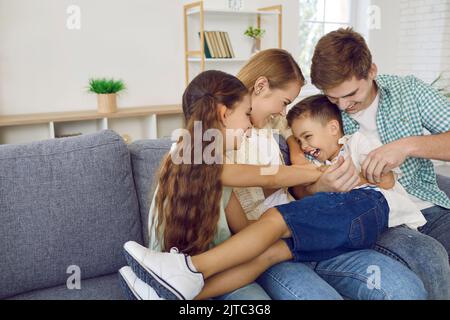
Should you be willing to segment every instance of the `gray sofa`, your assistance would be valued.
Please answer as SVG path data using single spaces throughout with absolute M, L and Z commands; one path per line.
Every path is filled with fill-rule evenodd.
M 147 222 L 149 205 L 149 193 L 154 185 L 154 175 L 164 154 L 170 149 L 170 140 L 146 140 L 127 145 L 114 131 L 106 130 L 99 133 L 70 138 L 52 140 L 20 145 L 0 145 L 0 299 L 125 299 L 119 284 L 117 271 L 126 264 L 121 247 L 130 240 L 148 244 Z M 78 266 L 81 273 L 81 289 L 69 290 L 67 284 L 69 277 L 76 275 L 70 266 Z
M 0 299 L 125 299 L 119 284 L 117 271 L 126 264 L 122 251 L 123 244 L 130 239 L 148 245 L 148 231 L 147 226 L 150 194 L 154 191 L 154 176 L 162 158 L 168 151 L 171 144 L 169 140 L 148 140 L 138 141 L 127 146 L 116 132 L 106 130 L 99 133 L 71 138 L 59 139 L 20 145 L 0 145 Z M 81 273 L 81 289 L 68 290 L 67 281 L 73 275 L 70 266 L 79 266 Z M 281 149 L 286 150 L 285 142 L 281 141 Z

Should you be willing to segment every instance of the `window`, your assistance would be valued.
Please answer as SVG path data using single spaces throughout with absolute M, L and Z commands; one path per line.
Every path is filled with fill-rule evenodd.
M 315 46 L 320 38 L 324 35 L 339 28 L 351 26 L 353 21 L 353 15 L 352 0 L 299 0 L 300 21 L 299 30 L 300 52 L 299 63 L 306 78 L 310 79 L 310 68 Z

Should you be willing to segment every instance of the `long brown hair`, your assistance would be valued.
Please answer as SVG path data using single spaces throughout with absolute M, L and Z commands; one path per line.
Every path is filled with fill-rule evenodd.
M 207 250 L 215 235 L 220 214 L 220 208 L 222 192 L 221 176 L 223 168 L 223 162 L 212 164 L 206 164 L 203 159 L 197 165 L 194 161 L 194 125 L 196 121 L 201 121 L 202 127 L 202 134 L 209 129 L 220 129 L 221 125 L 217 108 L 217 104 L 222 104 L 231 109 L 249 93 L 246 87 L 235 77 L 220 71 L 206 71 L 197 76 L 188 86 L 184 93 L 182 104 L 185 120 L 185 128 L 191 136 L 180 138 L 177 144 L 177 154 L 190 154 L 190 163 L 174 164 L 171 152 L 164 158 L 159 175 L 159 186 L 156 197 L 156 207 L 158 211 L 157 235 L 162 246 L 162 250 L 166 251 L 173 247 L 177 247 L 181 252 L 191 255 L 197 254 Z M 210 143 L 202 140 L 202 151 Z
M 262 76 L 267 78 L 272 89 L 284 89 L 290 82 L 297 81 L 303 86 L 305 82 L 305 79 L 299 66 L 293 57 L 288 51 L 281 49 L 267 49 L 255 54 L 240 71 L 237 76 L 244 84 L 251 93 L 254 89 L 254 86 L 258 78 Z

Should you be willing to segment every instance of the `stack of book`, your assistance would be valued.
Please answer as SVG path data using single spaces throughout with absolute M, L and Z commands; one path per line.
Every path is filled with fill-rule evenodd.
M 233 50 L 228 32 L 214 31 L 204 31 L 204 38 L 205 58 L 236 58 Z

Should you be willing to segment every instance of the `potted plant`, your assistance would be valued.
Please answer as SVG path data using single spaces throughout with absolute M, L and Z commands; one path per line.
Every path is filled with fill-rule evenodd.
M 244 35 L 245 35 L 253 39 L 252 54 L 259 52 L 261 49 L 261 39 L 265 33 L 266 31 L 260 28 L 255 28 L 251 26 L 245 31 Z
M 102 78 L 96 79 L 90 79 L 88 88 L 89 92 L 97 94 L 98 108 L 98 112 L 103 114 L 106 113 L 113 113 L 117 111 L 117 93 L 126 89 L 124 82 L 122 80 L 118 80 Z

